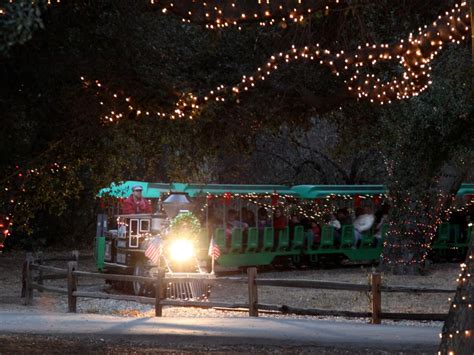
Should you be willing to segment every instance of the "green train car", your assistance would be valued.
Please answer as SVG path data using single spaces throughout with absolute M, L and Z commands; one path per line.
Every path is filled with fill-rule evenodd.
M 194 255 L 203 263 L 209 263 L 208 249 L 212 239 L 219 247 L 220 255 L 216 262 L 220 267 L 229 268 L 252 266 L 262 266 L 274 264 L 312 265 L 347 260 L 357 262 L 377 262 L 380 257 L 387 226 L 382 226 L 379 240 L 375 238 L 374 232 L 370 230 L 362 234 L 359 245 L 355 245 L 354 229 L 353 225 L 342 225 L 336 236 L 335 228 L 327 224 L 324 218 L 337 208 L 343 207 L 352 209 L 357 205 L 376 207 L 381 205 L 387 193 L 384 185 L 299 185 L 295 186 L 273 185 L 225 185 L 215 184 L 151 183 L 132 181 L 112 185 L 100 191 L 99 196 L 103 202 L 104 212 L 111 217 L 119 215 L 120 200 L 128 196 L 132 187 L 138 184 L 143 187 L 143 197 L 150 200 L 154 205 L 155 215 L 163 215 L 161 207 L 162 200 L 171 194 L 185 194 L 192 203 L 191 211 L 200 218 L 202 228 Z M 452 255 L 461 255 L 466 252 L 472 233 L 472 227 L 462 230 L 460 225 L 444 223 L 439 226 L 438 235 L 432 246 L 434 257 L 448 257 Z M 271 213 L 281 206 L 291 214 L 300 214 L 317 220 L 321 227 L 319 243 L 314 243 L 311 232 L 301 225 L 276 229 L 270 225 L 258 229 L 258 217 L 259 209 L 264 208 Z M 255 217 L 255 223 L 250 226 L 227 228 L 228 211 L 232 209 L 237 212 L 241 222 L 244 209 Z M 463 184 L 456 197 L 462 202 L 474 195 L 474 184 Z M 100 256 L 105 254 L 103 239 L 98 231 L 97 251 L 98 266 L 103 268 L 104 260 Z M 126 265 L 130 270 L 134 269 L 133 265 Z M 130 258 L 131 262 L 140 258 Z

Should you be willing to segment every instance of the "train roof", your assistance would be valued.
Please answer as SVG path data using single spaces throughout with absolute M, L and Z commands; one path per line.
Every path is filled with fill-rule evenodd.
M 250 185 L 228 184 L 205 184 L 183 183 L 157 183 L 137 181 L 124 181 L 126 182 L 112 183 L 109 187 L 99 190 L 98 197 L 108 195 L 119 198 L 128 197 L 131 193 L 133 187 L 138 185 L 143 188 L 143 196 L 146 198 L 158 198 L 164 194 L 175 193 L 185 193 L 192 197 L 204 196 L 209 194 L 216 195 L 222 195 L 226 193 L 237 194 L 245 194 L 268 195 L 275 193 L 281 195 L 293 196 L 299 198 L 308 199 L 325 198 L 334 195 L 350 196 L 359 195 L 372 196 L 385 194 L 387 191 L 384 185 L 297 185 L 293 186 L 279 185 Z M 456 195 L 460 196 L 474 194 L 474 184 L 467 183 L 462 184 Z
M 321 198 L 327 197 L 333 195 L 376 195 L 385 194 L 387 189 L 382 185 L 297 185 L 292 187 L 293 191 L 297 192 L 300 198 L 310 199 Z

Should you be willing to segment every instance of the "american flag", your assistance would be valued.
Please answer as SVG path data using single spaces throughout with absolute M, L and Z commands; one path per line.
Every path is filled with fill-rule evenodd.
M 155 237 L 147 247 L 145 251 L 145 256 L 150 259 L 153 263 L 157 263 L 163 251 L 163 246 L 160 237 Z
M 218 259 L 220 256 L 220 251 L 219 247 L 215 242 L 214 238 L 212 238 L 210 244 L 209 248 L 208 255 L 214 258 L 214 259 Z

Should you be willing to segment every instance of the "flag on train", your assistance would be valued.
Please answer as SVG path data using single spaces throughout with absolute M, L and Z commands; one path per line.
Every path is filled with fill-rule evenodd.
M 215 242 L 214 238 L 212 238 L 210 244 L 209 248 L 208 255 L 215 259 L 218 259 L 220 256 L 220 251 L 219 247 Z
M 159 259 L 163 252 L 163 244 L 160 237 L 155 237 L 147 247 L 145 251 L 145 256 L 150 259 L 153 263 L 157 263 Z

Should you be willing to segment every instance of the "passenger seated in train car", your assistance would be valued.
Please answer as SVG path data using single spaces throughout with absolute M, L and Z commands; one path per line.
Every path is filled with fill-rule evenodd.
M 283 210 L 280 206 L 275 209 L 273 220 L 274 236 L 274 248 L 275 250 L 279 243 L 279 237 L 280 231 L 283 231 L 287 226 L 287 218 L 284 214 Z
M 379 244 L 381 240 L 382 236 L 382 228 L 385 223 L 387 223 L 387 220 L 390 207 L 388 204 L 382 204 L 380 208 L 376 212 L 374 216 L 375 217 L 374 226 L 374 242 L 373 247 L 377 247 Z
M 228 212 L 227 217 L 226 234 L 226 238 L 229 245 L 231 240 L 232 230 L 235 228 L 240 228 L 244 230 L 248 229 L 248 225 L 246 223 L 239 220 L 239 214 L 237 210 L 231 209 Z
M 248 228 L 253 227 L 255 227 L 256 224 L 255 219 L 255 214 L 250 210 L 246 207 L 242 207 L 240 213 L 240 222 L 242 222 L 244 226 L 245 227 L 239 227 L 243 229 L 242 242 L 243 248 L 245 249 L 247 245 L 248 237 Z
M 264 207 L 260 207 L 258 210 L 258 217 L 257 215 L 258 223 L 257 227 L 260 235 L 260 231 L 263 235 L 264 228 L 266 227 L 270 227 L 271 225 L 270 220 L 269 220 L 267 211 Z
M 277 207 L 275 210 L 274 214 L 273 223 L 273 227 L 280 230 L 285 229 L 287 225 L 287 218 L 284 214 L 283 210 L 281 207 Z
M 121 214 L 143 214 L 152 213 L 152 209 L 151 205 L 149 201 L 143 198 L 142 193 L 143 188 L 139 185 L 132 187 L 132 194 L 128 198 L 124 200 L 121 206 Z
M 248 226 L 248 211 L 247 207 L 242 207 L 240 211 L 240 216 L 238 216 L 238 218 L 240 217 L 241 222 L 246 223 Z
M 288 223 L 289 229 L 289 236 L 290 244 L 291 246 L 294 238 L 294 234 L 295 228 L 297 226 L 301 226 L 303 225 L 301 221 L 300 216 L 296 214 L 292 214 Z
M 320 225 L 315 221 L 317 220 L 312 220 L 310 225 L 313 237 L 313 245 L 319 245 L 321 240 L 321 229 Z
M 336 245 L 340 245 L 342 229 L 342 225 L 338 218 L 338 217 L 337 213 L 333 214 L 331 214 L 329 218 L 328 225 L 332 226 L 334 229 L 334 240 Z
M 228 215 L 227 224 L 229 225 L 233 228 L 237 228 L 248 229 L 248 224 L 240 220 L 239 219 L 239 215 L 237 211 L 233 209 L 231 209 L 228 211 Z
M 288 223 L 288 225 L 290 229 L 290 232 L 293 228 L 294 230 L 294 227 L 302 225 L 300 217 L 296 214 L 292 214 Z
M 348 209 L 344 207 L 337 210 L 336 214 L 337 216 L 337 220 L 341 223 L 342 227 L 344 225 L 351 225 L 353 221 L 352 222 L 352 218 Z
M 247 209 L 245 215 L 242 212 L 242 218 L 245 223 L 250 227 L 256 227 L 255 213 L 252 211 L 248 209 Z M 245 218 L 243 217 L 245 216 Z
M 328 224 L 334 227 L 334 238 L 335 246 L 339 246 L 341 241 L 342 235 L 342 227 L 345 225 L 352 225 L 352 218 L 348 209 L 344 207 L 337 210 L 335 214 L 331 215 L 330 219 Z
M 363 233 L 369 231 L 372 227 L 374 225 L 375 217 L 372 210 L 368 205 L 363 208 L 359 207 L 356 210 L 356 218 L 353 223 L 354 227 L 354 248 L 358 248 L 360 245 Z
M 258 232 L 259 244 L 259 248 L 263 248 L 264 232 L 265 227 L 271 227 L 271 222 L 268 216 L 267 210 L 263 207 L 258 208 L 257 217 L 257 224 Z

